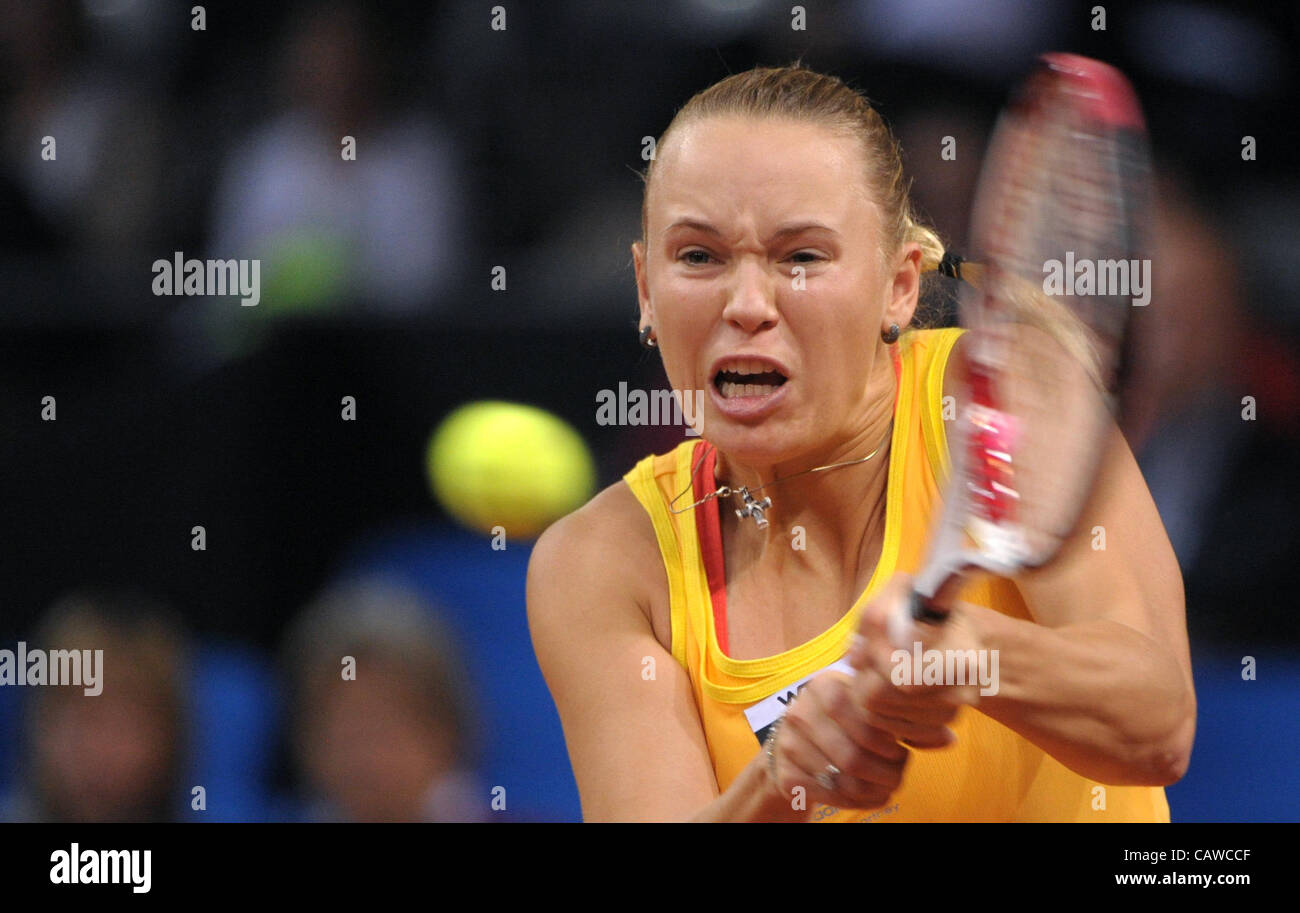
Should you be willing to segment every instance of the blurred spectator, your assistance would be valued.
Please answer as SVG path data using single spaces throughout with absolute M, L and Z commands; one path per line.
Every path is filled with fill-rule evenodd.
M 218 188 L 210 243 L 212 256 L 262 259 L 263 309 L 326 309 L 354 299 L 376 309 L 406 311 L 427 307 L 457 279 L 469 246 L 462 220 L 459 167 L 451 139 L 427 117 L 391 113 L 375 28 L 361 7 L 343 4 L 304 7 L 286 19 L 289 29 L 276 66 L 284 110 L 239 143 L 228 156 Z M 355 160 L 343 159 L 345 136 L 355 141 Z
M 0 60 L 4 74 L 0 104 L 0 134 L 6 154 L 0 162 L 0 204 L 7 203 L 18 217 L 0 227 L 0 239 L 6 248 L 30 251 L 70 251 L 86 261 L 109 261 L 159 246 L 169 213 L 163 205 L 168 167 L 167 132 L 170 104 L 154 84 L 88 48 L 87 26 L 78 15 L 77 4 L 57 0 L 3 5 L 0 9 Z
M 184 680 L 188 651 L 186 640 L 166 609 L 144 596 L 128 592 L 74 594 L 62 600 L 50 612 L 29 647 L 45 650 L 103 650 L 103 660 L 98 672 L 103 691 L 93 697 L 77 686 L 28 686 L 26 696 L 26 748 L 18 789 L 4 804 L 2 818 L 12 821 L 80 822 L 154 822 L 174 819 L 188 720 Z
M 363 580 L 328 591 L 296 621 L 285 643 L 284 660 L 290 675 L 293 754 L 305 787 L 313 795 L 308 817 L 315 820 L 462 822 L 484 820 L 489 814 L 491 795 L 477 784 L 469 767 L 474 743 L 472 700 L 455 648 L 428 606 L 411 592 L 377 580 Z
M 1230 452 L 1250 428 L 1241 420 L 1238 402 L 1246 373 L 1245 356 L 1250 329 L 1233 252 L 1174 179 L 1165 176 L 1155 197 L 1152 245 L 1152 306 L 1134 313 L 1135 356 L 1125 424 L 1132 448 L 1141 454 L 1144 468 L 1179 560 L 1186 569 L 1194 563 L 1202 543 L 1206 504 L 1222 483 Z M 1194 461 L 1186 458 L 1191 447 L 1199 455 Z
M 949 104 L 923 105 L 900 118 L 896 131 L 903 152 L 905 169 L 912 182 L 911 195 L 914 204 L 937 230 L 949 249 L 964 256 L 971 256 L 968 226 L 976 185 L 988 142 L 987 132 L 980 118 L 968 108 Z
M 1194 643 L 1254 642 L 1298 637 L 1292 608 L 1300 578 L 1300 528 L 1294 519 L 1300 508 L 1300 477 L 1295 473 L 1296 415 L 1287 413 L 1300 401 L 1300 363 L 1281 328 L 1261 320 L 1249 307 L 1232 241 L 1181 181 L 1166 174 L 1155 195 L 1152 247 L 1152 301 L 1134 315 L 1134 356 L 1128 386 L 1124 428 L 1164 522 L 1185 577 L 1190 633 Z M 1244 398 L 1252 397 L 1254 412 L 1249 412 Z

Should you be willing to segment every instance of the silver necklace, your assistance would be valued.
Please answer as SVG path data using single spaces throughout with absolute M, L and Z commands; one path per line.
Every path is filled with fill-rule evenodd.
M 680 509 L 673 506 L 694 487 L 695 479 L 708 456 L 707 450 L 693 469 L 689 487 L 670 501 L 670 513 L 679 514 L 715 499 L 739 496 L 742 500 L 743 506 L 734 510 L 740 519 L 753 518 L 759 530 L 770 526 L 765 514 L 772 506 L 771 497 L 764 497 L 761 501 L 754 498 L 754 493 L 768 487 L 798 476 L 859 464 L 872 459 L 888 441 L 892 432 L 892 419 L 889 429 L 877 448 L 862 458 L 815 467 L 780 478 L 751 489 L 745 486 L 733 488 L 725 484 L 694 503 Z

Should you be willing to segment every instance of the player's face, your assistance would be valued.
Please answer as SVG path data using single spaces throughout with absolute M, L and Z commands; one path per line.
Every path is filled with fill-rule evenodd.
M 875 385 L 892 383 L 880 338 L 883 310 L 895 283 L 881 260 L 880 218 L 866 186 L 864 153 L 854 141 L 819 126 L 783 120 L 717 118 L 693 123 L 672 134 L 659 150 L 647 202 L 646 248 L 633 250 L 645 321 L 653 325 L 671 385 L 678 391 L 703 391 L 702 432 L 722 450 L 742 462 L 771 465 L 826 449 L 861 433 Z

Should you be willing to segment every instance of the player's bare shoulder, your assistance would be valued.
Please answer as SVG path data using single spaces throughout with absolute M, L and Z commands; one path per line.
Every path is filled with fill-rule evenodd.
M 528 570 L 528 609 L 531 623 L 536 624 L 538 612 L 562 611 L 570 623 L 580 623 L 585 612 L 612 611 L 634 604 L 653 626 L 657 637 L 666 626 L 666 615 L 667 583 L 654 529 L 647 514 L 626 483 L 621 480 L 599 492 L 582 507 L 552 524 L 535 543 Z

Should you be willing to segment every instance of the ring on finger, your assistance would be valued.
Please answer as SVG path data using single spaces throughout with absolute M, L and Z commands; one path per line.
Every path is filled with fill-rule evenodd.
M 820 786 L 828 792 L 832 792 L 836 789 L 841 771 L 836 765 L 828 763 L 823 771 L 816 774 L 816 780 Z

